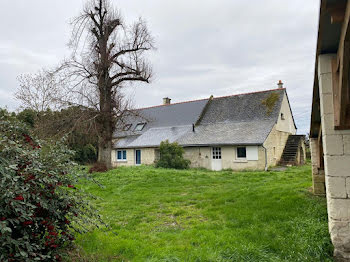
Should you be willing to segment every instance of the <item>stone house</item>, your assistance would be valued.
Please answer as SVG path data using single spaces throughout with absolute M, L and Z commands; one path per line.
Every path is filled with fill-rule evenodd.
M 280 82 L 280 88 L 272 90 L 222 97 L 204 99 L 172 104 L 169 98 L 165 98 L 163 105 L 134 110 L 123 118 L 123 124 L 114 136 L 114 150 L 112 154 L 112 161 L 114 166 L 128 166 L 144 164 L 149 165 L 154 163 L 159 157 L 159 146 L 162 141 L 176 142 L 184 148 L 186 158 L 191 161 L 191 167 L 200 167 L 215 170 L 227 169 L 240 170 L 246 169 L 255 170 L 263 170 L 270 166 L 278 164 L 282 156 L 285 164 L 294 163 L 302 163 L 305 158 L 305 152 L 303 136 L 295 136 L 296 128 L 286 91 Z
M 350 29 L 349 25 L 350 13 L 350 1 L 338 0 L 321 0 L 319 27 L 316 56 L 310 136 L 310 143 L 312 162 L 313 189 L 315 194 L 320 195 L 326 194 L 330 235 L 335 249 L 334 254 L 337 261 L 350 261 L 350 95 L 349 80 L 350 58 Z

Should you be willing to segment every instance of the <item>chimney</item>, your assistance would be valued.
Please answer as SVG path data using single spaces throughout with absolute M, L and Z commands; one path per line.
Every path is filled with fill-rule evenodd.
M 164 98 L 163 99 L 163 105 L 170 105 L 171 103 L 171 99 L 167 97 L 166 97 Z
M 278 88 L 283 88 L 283 83 L 280 79 L 277 85 L 278 85 Z

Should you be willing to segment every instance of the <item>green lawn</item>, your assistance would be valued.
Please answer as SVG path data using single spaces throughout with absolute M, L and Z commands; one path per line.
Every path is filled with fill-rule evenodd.
M 291 168 L 283 172 L 235 172 L 229 171 L 215 172 L 203 170 L 192 170 L 180 171 L 142 167 L 120 168 L 104 173 L 95 175 L 96 179 L 105 186 L 104 190 L 90 183 L 85 183 L 81 186 L 101 199 L 96 201 L 105 222 L 111 226 L 110 232 L 102 229 L 88 234 L 77 236 L 77 245 L 81 247 L 80 254 L 85 257 L 85 261 L 264 261 L 329 261 L 332 251 L 327 226 L 326 202 L 324 198 L 313 197 L 309 190 L 311 183 L 311 171 L 309 166 Z

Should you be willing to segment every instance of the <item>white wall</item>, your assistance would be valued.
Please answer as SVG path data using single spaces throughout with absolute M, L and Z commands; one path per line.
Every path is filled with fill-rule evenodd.
M 350 261 L 350 130 L 334 130 L 333 86 L 332 69 L 332 60 L 336 55 L 319 55 L 318 73 L 321 119 L 323 147 L 324 153 L 325 175 L 327 202 L 328 211 L 329 229 L 334 249 L 334 255 L 345 259 L 340 261 Z M 313 158 L 313 162 L 318 160 Z
M 288 100 L 286 93 L 285 93 L 283 98 L 280 112 L 276 126 L 276 130 L 278 131 L 285 132 L 289 133 L 293 135 L 296 134 L 296 129 L 293 121 L 293 117 L 292 112 L 289 105 Z M 284 116 L 284 120 L 282 120 L 281 116 L 282 112 Z

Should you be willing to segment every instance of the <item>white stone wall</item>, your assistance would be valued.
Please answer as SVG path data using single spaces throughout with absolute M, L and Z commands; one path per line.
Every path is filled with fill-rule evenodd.
M 265 140 L 264 145 L 267 150 L 268 167 L 277 165 L 280 160 L 284 150 L 288 138 L 292 133 L 285 132 L 277 130 L 276 125 L 275 125 L 271 131 L 267 139 Z M 285 122 L 286 125 L 289 122 Z
M 312 163 L 312 175 L 313 193 L 316 195 L 324 196 L 326 194 L 325 185 L 325 175 L 324 170 L 320 170 L 319 167 L 319 157 L 320 159 L 319 153 L 320 155 L 319 148 L 319 143 L 317 138 L 311 138 L 310 141 L 310 147 Z
M 285 132 L 290 134 L 295 135 L 297 130 L 296 129 L 294 122 L 292 113 L 288 100 L 287 94 L 285 93 L 282 101 L 281 108 L 277 123 L 275 128 L 276 128 L 277 131 Z M 284 118 L 285 119 L 282 119 L 281 114 L 283 114 Z
M 256 146 L 258 151 L 258 160 L 249 160 L 247 157 L 247 160 L 237 160 L 236 154 L 237 150 L 236 147 L 232 146 L 224 146 L 226 147 L 222 147 L 222 165 L 223 169 L 244 170 L 264 170 L 265 166 L 265 154 L 264 149 L 260 146 Z
M 141 164 L 144 165 L 153 165 L 156 159 L 156 149 L 154 148 L 142 148 L 141 151 Z
M 131 166 L 135 164 L 135 158 L 134 149 L 124 149 L 125 150 L 127 151 L 127 160 L 125 161 L 117 161 L 117 155 L 116 157 L 117 151 L 115 148 L 113 151 L 112 149 L 112 163 L 113 167 L 124 166 Z M 122 150 L 124 150 L 123 149 L 119 149 Z
M 188 147 L 184 148 L 184 157 L 189 160 L 191 161 L 191 168 L 202 168 L 211 169 L 211 148 L 209 147 Z
M 327 200 L 329 223 L 329 228 L 333 244 L 335 248 L 335 256 L 343 258 L 350 262 L 350 146 L 350 130 L 334 130 L 334 119 L 331 60 L 336 55 L 319 55 L 318 75 L 320 98 L 321 121 L 325 168 L 325 176 Z
M 236 155 L 236 146 L 221 146 L 222 165 L 222 169 L 245 170 L 264 170 L 265 166 L 265 152 L 262 146 L 257 146 L 258 154 L 258 160 L 237 160 Z M 184 157 L 190 160 L 192 168 L 198 168 L 200 167 L 208 169 L 212 169 L 212 158 L 211 147 L 184 147 L 185 152 Z
M 135 164 L 135 149 L 134 149 L 116 149 L 112 150 L 112 164 L 114 167 L 123 166 L 134 166 Z M 141 164 L 144 165 L 153 165 L 156 158 L 156 149 L 154 148 L 141 148 Z M 117 161 L 116 156 L 116 154 L 117 150 L 126 150 L 127 152 L 127 160 L 125 161 Z

